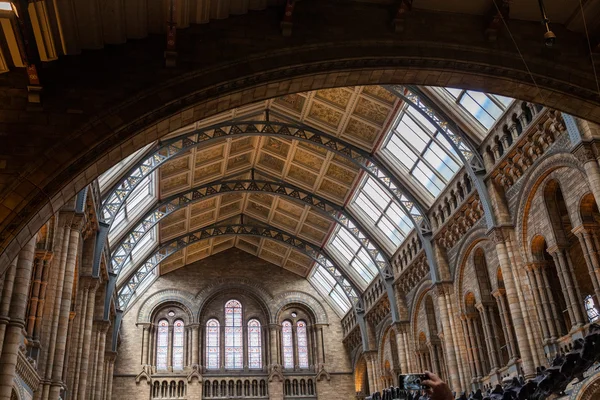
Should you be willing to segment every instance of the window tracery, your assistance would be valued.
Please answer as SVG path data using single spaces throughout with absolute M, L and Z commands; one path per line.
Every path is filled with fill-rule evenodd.
M 167 320 L 164 319 L 158 322 L 157 337 L 157 360 L 156 364 L 158 370 L 166 370 L 168 361 L 168 346 L 169 324 Z
M 206 335 L 206 369 L 219 369 L 220 351 L 220 325 L 217 319 L 212 319 L 207 322 Z
M 253 319 L 248 322 L 248 356 L 249 360 L 248 364 L 250 369 L 258 369 L 262 368 L 262 354 L 261 331 L 261 325 L 259 321 L 255 319 Z
M 282 323 L 282 333 L 283 355 L 283 364 L 284 368 L 290 368 L 290 369 L 294 367 L 294 353 L 292 331 L 292 323 L 287 320 Z
M 174 322 L 173 339 L 173 368 L 175 369 L 182 370 L 184 367 L 184 323 L 181 319 Z
M 235 369 L 239 369 L 243 368 L 243 343 L 242 320 L 242 305 L 236 300 L 231 300 L 225 304 L 225 368 Z

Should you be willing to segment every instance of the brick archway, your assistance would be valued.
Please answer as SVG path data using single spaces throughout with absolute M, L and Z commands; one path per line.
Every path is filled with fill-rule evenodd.
M 75 91 L 82 96 L 92 96 L 99 90 L 81 85 L 81 79 L 61 89 L 59 79 L 49 91 L 43 112 L 29 112 L 25 110 L 10 113 L 7 153 L 15 155 L 3 167 L 5 175 L 0 200 L 0 266 L 7 266 L 26 241 L 38 230 L 49 217 L 86 185 L 111 166 L 144 145 L 182 126 L 238 106 L 295 92 L 342 86 L 373 84 L 390 84 L 447 85 L 488 91 L 545 104 L 594 121 L 600 121 L 600 101 L 597 93 L 590 89 L 593 79 L 584 71 L 571 70 L 572 60 L 559 68 L 544 62 L 543 58 L 531 58 L 529 67 L 537 80 L 538 90 L 519 58 L 509 52 L 501 53 L 490 47 L 465 46 L 459 51 L 450 49 L 442 43 L 427 43 L 381 38 L 377 40 L 328 42 L 301 46 L 284 45 L 269 52 L 256 52 L 225 63 L 215 63 L 181 74 L 165 73 L 168 79 L 158 80 L 154 86 L 125 95 L 114 87 L 122 82 L 109 82 L 98 103 L 81 110 L 65 110 L 61 102 L 74 103 L 67 98 Z M 73 71 L 75 67 L 64 61 L 65 71 Z M 34 141 L 26 133 L 34 133 Z M 136 80 L 129 75 L 122 79 Z M 112 88 L 115 94 L 107 92 Z

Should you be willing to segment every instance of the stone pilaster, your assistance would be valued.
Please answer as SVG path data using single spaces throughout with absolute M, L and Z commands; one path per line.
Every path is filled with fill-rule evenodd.
M 92 332 L 94 313 L 96 292 L 99 282 L 97 278 L 87 277 L 83 277 L 80 279 L 80 283 L 84 288 L 84 292 L 87 297 L 84 322 L 82 325 L 83 329 L 83 339 L 81 351 L 79 352 L 81 355 L 80 368 L 78 372 L 78 388 L 76 393 L 74 390 L 74 399 L 88 400 L 86 396 L 86 390 L 88 382 L 90 366 L 90 359 Z
M 53 362 L 48 362 L 47 376 L 51 376 L 51 384 L 49 398 L 54 400 L 59 398 L 61 390 L 64 386 L 64 379 L 63 372 L 67 355 L 67 339 L 69 328 L 70 315 L 75 273 L 79 243 L 81 235 L 80 231 L 82 219 L 80 215 L 76 215 L 71 228 L 64 228 L 68 231 L 69 239 L 65 241 L 68 246 L 66 253 L 64 279 L 62 293 L 57 291 L 57 295 L 62 297 L 57 302 L 54 309 L 59 311 L 59 315 L 56 321 L 55 346 L 55 350 L 50 353 L 53 358 Z
M 96 356 L 94 362 L 93 375 L 93 379 L 91 387 L 91 392 L 92 396 L 88 396 L 91 400 L 102 400 L 103 391 L 105 384 L 104 380 L 105 360 L 106 336 L 111 324 L 110 321 L 104 320 L 93 321 L 96 326 Z
M 9 316 L 10 306 L 13 290 L 16 271 L 17 261 L 19 259 L 15 259 L 8 268 L 4 277 L 4 280 L 2 292 L 2 296 L 0 302 L 0 354 L 1 354 L 3 347 L 6 329 L 7 325 L 10 320 Z
M 32 238 L 20 251 L 16 267 L 15 277 L 9 311 L 9 316 L 10 320 L 7 324 L 2 352 L 0 359 L 0 399 L 10 400 L 13 386 L 19 349 L 23 342 L 23 330 L 25 327 L 29 290 L 35 254 L 35 238 Z

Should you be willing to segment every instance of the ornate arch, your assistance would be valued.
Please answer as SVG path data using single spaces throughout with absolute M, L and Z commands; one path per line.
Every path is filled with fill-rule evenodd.
M 516 210 L 511 214 L 517 217 L 513 221 L 516 232 L 516 236 L 520 243 L 521 249 L 526 252 L 527 250 L 524 246 L 528 245 L 526 224 L 529 214 L 531 203 L 539 187 L 547 176 L 554 171 L 560 168 L 573 168 L 585 175 L 585 172 L 581 164 L 573 154 L 563 152 L 561 153 L 543 156 L 541 161 L 529 171 L 527 175 L 523 177 L 524 181 L 519 192 L 516 203 Z
M 424 301 L 425 296 L 429 294 L 433 295 L 431 288 L 432 284 L 432 280 L 426 280 L 420 285 L 419 285 L 416 292 L 412 302 L 411 303 L 410 318 L 410 322 L 412 326 L 412 331 L 414 335 L 414 338 L 416 338 L 418 334 L 418 323 L 417 325 L 418 317 L 418 312 L 420 304 Z
M 262 286 L 251 280 L 243 278 L 239 278 L 234 281 L 223 278 L 212 280 L 212 281 L 202 289 L 195 295 L 194 300 L 198 306 L 197 312 L 195 317 L 197 321 L 200 321 L 200 317 L 206 304 L 220 291 L 225 289 L 230 290 L 234 289 L 244 291 L 257 300 L 263 307 L 265 314 L 270 322 L 272 319 L 272 312 L 268 305 L 273 302 L 274 296 Z
M 586 382 L 583 383 L 578 389 L 574 391 L 573 395 L 571 395 L 569 399 L 576 400 L 592 400 L 597 399 L 600 395 L 600 372 Z
M 467 292 L 464 288 L 464 272 L 469 258 L 477 246 L 490 239 L 485 235 L 485 229 L 481 228 L 468 233 L 458 251 L 457 258 L 458 262 L 454 278 L 454 291 L 459 304 L 459 310 L 464 310 L 464 306 L 461 300 Z
M 329 323 L 326 311 L 322 304 L 315 298 L 311 295 L 305 292 L 299 291 L 290 291 L 281 293 L 275 296 L 269 304 L 272 318 L 271 323 L 277 323 L 279 316 L 286 306 L 293 304 L 300 304 L 307 308 L 314 316 L 316 324 L 327 324 Z
M 152 316 L 159 307 L 166 303 L 177 303 L 189 314 L 191 322 L 197 322 L 195 311 L 198 307 L 195 297 L 189 292 L 177 289 L 164 289 L 153 294 L 148 298 L 144 302 L 139 309 L 137 319 L 137 323 L 151 323 Z

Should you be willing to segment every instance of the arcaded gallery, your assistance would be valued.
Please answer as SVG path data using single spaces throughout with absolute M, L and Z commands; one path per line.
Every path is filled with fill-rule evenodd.
M 210 399 L 305 400 L 600 400 L 600 0 L 0 0 L 0 400 L 193 400 Z

